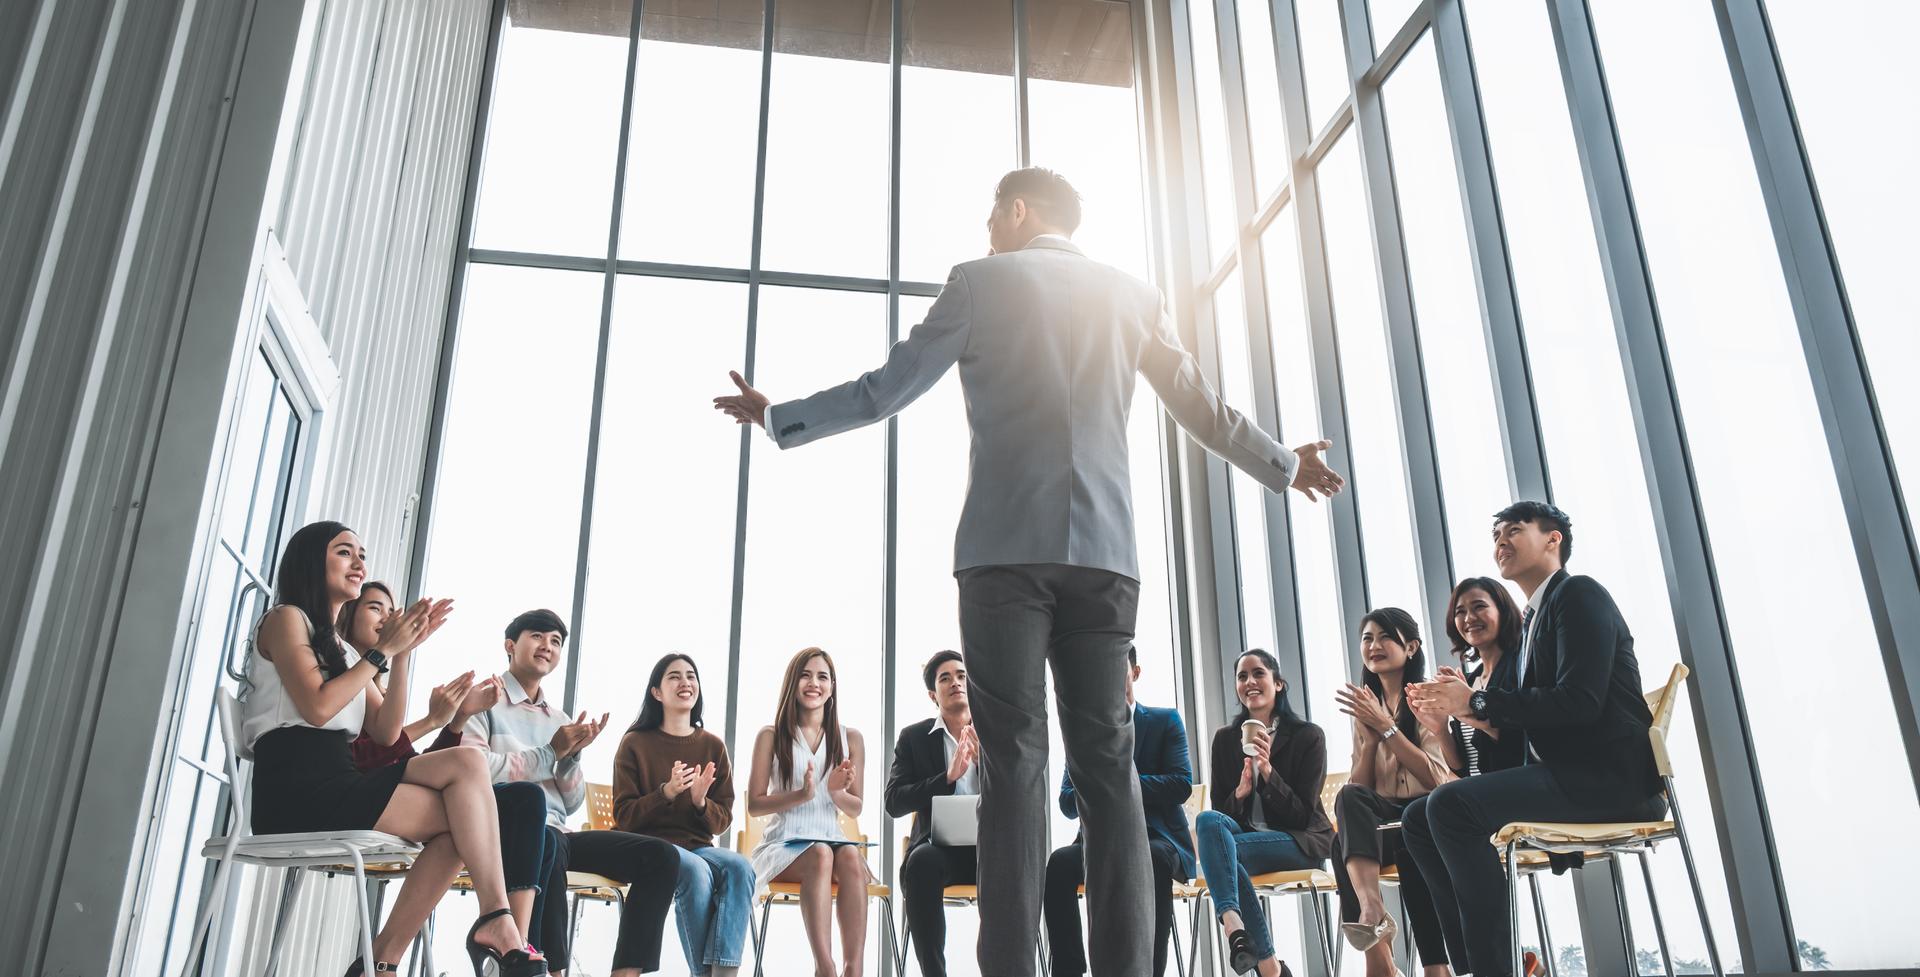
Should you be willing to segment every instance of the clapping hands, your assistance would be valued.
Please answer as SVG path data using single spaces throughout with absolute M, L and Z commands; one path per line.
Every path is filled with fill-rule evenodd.
M 1440 666 L 1433 680 L 1408 686 L 1406 693 L 1408 703 L 1425 723 L 1430 715 L 1443 724 L 1446 717 L 1460 717 L 1470 712 L 1470 700 L 1473 690 L 1461 672 L 1452 666 Z
M 379 636 L 375 647 L 390 659 L 409 653 L 430 637 L 444 624 L 452 609 L 453 599 L 433 600 L 429 598 L 422 598 L 404 611 L 390 611 L 379 627 Z
M 708 793 L 717 778 L 717 765 L 712 762 L 690 765 L 680 761 L 675 761 L 667 780 L 662 786 L 663 791 L 669 799 L 677 799 L 682 793 L 687 794 L 696 808 L 704 808 Z
M 445 727 L 460 715 L 460 708 L 471 692 L 474 681 L 474 671 L 468 671 L 441 685 L 435 686 L 430 693 L 427 714 L 430 722 L 434 728 Z
M 1351 717 L 1359 726 L 1377 736 L 1394 725 L 1394 718 L 1377 695 L 1365 687 L 1347 684 L 1334 693 L 1341 712 Z
M 563 759 L 574 755 L 591 743 L 604 728 L 610 716 L 605 713 L 597 720 L 588 720 L 587 715 L 583 710 L 574 722 L 563 725 L 556 730 L 550 742 L 556 759 Z
M 973 726 L 969 724 L 963 728 L 946 774 L 948 783 L 954 783 L 966 775 L 978 758 L 980 749 L 979 742 Z

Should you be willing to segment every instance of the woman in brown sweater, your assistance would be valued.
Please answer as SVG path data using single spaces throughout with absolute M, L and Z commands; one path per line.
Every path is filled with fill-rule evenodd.
M 1290 971 L 1277 959 L 1260 905 L 1251 883 L 1251 875 L 1320 867 L 1333 849 L 1333 832 L 1319 796 L 1326 771 L 1326 744 L 1322 730 L 1294 714 L 1275 658 L 1264 650 L 1251 649 L 1236 664 L 1235 691 L 1242 708 L 1231 722 L 1214 733 L 1211 749 L 1211 808 L 1198 816 L 1195 827 L 1200 868 L 1209 885 L 1218 918 L 1228 940 L 1231 970 L 1242 975 L 1257 971 L 1263 977 L 1277 977 Z M 1243 748 L 1242 725 L 1251 723 L 1251 744 Z
M 623 737 L 616 755 L 613 787 L 616 825 L 621 830 L 654 836 L 674 843 L 680 849 L 680 866 L 674 899 L 681 941 L 692 976 L 735 977 L 741 964 L 756 882 L 752 864 L 741 854 L 713 846 L 713 839 L 730 828 L 734 795 L 729 757 L 721 739 L 703 729 L 703 703 L 697 666 L 689 656 L 669 653 L 654 666 L 640 714 Z

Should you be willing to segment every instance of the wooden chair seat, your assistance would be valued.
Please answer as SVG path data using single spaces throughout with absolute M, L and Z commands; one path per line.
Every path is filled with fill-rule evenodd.
M 1490 838 L 1494 845 L 1504 847 L 1509 841 L 1520 840 L 1533 845 L 1593 846 L 1626 844 L 1672 837 L 1675 830 L 1674 822 L 1670 820 L 1639 822 L 1595 823 L 1516 822 L 1507 824 Z

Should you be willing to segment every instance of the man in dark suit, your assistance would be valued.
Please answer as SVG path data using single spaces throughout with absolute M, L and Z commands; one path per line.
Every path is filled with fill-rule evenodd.
M 1564 568 L 1573 548 L 1570 518 L 1555 505 L 1523 500 L 1494 515 L 1494 556 L 1503 577 L 1514 582 L 1527 596 L 1519 659 L 1519 689 L 1472 691 L 1453 670 L 1407 691 L 1416 708 L 1431 715 L 1479 718 L 1522 740 L 1523 766 L 1447 783 L 1406 810 L 1402 836 L 1430 883 L 1455 970 L 1483 977 L 1510 977 L 1513 969 L 1507 889 L 1499 855 L 1487 839 L 1505 824 L 1518 821 L 1605 823 L 1657 819 L 1666 808 L 1648 734 L 1652 719 L 1644 698 L 1631 632 L 1607 590 L 1589 577 L 1569 575 Z
M 1188 739 L 1177 709 L 1141 706 L 1136 702 L 1134 691 L 1140 672 L 1136 650 L 1129 646 L 1126 700 L 1133 712 L 1134 756 L 1144 808 L 1153 875 L 1155 918 L 1152 973 L 1157 977 L 1165 973 L 1167 941 L 1173 925 L 1171 883 L 1192 879 L 1198 871 L 1191 833 L 1184 806 L 1192 790 L 1192 777 Z M 1043 907 L 1052 960 L 1050 973 L 1064 977 L 1078 977 L 1088 970 L 1082 943 L 1077 892 L 1086 877 L 1083 841 L 1077 836 L 1073 843 L 1052 852 L 1046 868 Z M 1068 818 L 1079 818 L 1078 798 L 1070 773 L 1063 774 L 1059 805 Z
M 942 892 L 946 886 L 976 883 L 976 848 L 935 845 L 930 837 L 932 798 L 939 796 L 979 794 L 980 788 L 979 744 L 972 727 L 965 665 L 960 654 L 950 650 L 936 653 L 923 667 L 923 682 L 940 715 L 907 726 L 899 733 L 885 790 L 885 807 L 890 818 L 915 815 L 901 878 L 906 922 L 924 977 L 941 977 L 946 973 L 944 957 L 945 925 Z

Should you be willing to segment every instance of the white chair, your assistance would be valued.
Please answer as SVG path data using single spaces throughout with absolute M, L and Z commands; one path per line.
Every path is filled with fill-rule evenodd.
M 358 887 L 355 901 L 361 922 L 360 958 L 371 962 L 375 915 L 367 901 L 369 862 L 376 866 L 375 872 L 403 872 L 420 850 L 420 846 L 393 835 L 372 830 L 254 835 L 249 829 L 244 801 L 246 788 L 239 774 L 237 700 L 223 687 L 216 692 L 217 715 L 226 752 L 225 771 L 201 770 L 227 786 L 229 834 L 208 838 L 201 854 L 218 865 L 206 904 L 200 908 L 182 974 L 191 972 L 204 944 L 214 904 L 224 889 L 229 871 L 235 863 L 282 869 L 335 871 L 340 870 L 343 856 L 349 861 Z M 296 872 L 289 880 L 271 938 L 268 973 L 274 969 L 280 947 L 282 922 L 305 872 Z

